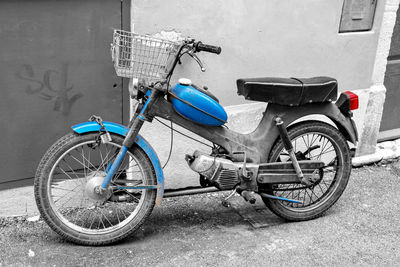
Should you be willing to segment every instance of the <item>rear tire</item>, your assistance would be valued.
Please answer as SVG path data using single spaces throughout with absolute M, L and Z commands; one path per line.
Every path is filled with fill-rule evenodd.
M 47 224 L 57 233 L 66 239 L 75 243 L 85 245 L 104 245 L 119 241 L 136 231 L 150 214 L 154 206 L 156 195 L 156 189 L 139 190 L 127 189 L 115 190 L 110 194 L 120 198 L 123 194 L 127 201 L 116 201 L 109 197 L 96 201 L 91 194 L 92 190 L 91 183 L 97 183 L 103 179 L 109 165 L 122 145 L 123 137 L 111 133 L 112 141 L 107 144 L 96 142 L 99 133 L 92 133 L 81 135 L 70 133 L 58 140 L 46 153 L 40 163 L 36 174 L 34 188 L 36 202 L 41 215 Z M 129 176 L 133 183 L 143 185 L 157 185 L 157 180 L 151 162 L 143 150 L 135 144 L 127 153 L 120 167 L 114 175 L 115 179 L 122 179 L 117 177 L 122 175 L 124 180 Z M 117 185 L 118 181 L 113 179 L 112 185 Z
M 325 162 L 325 166 L 320 171 L 319 176 L 323 178 L 314 187 L 308 188 L 300 184 L 274 184 L 260 189 L 269 194 L 302 201 L 304 204 L 299 204 L 266 198 L 262 198 L 267 207 L 278 216 L 290 221 L 301 221 L 313 219 L 319 217 L 333 205 L 340 197 L 344 191 L 348 182 L 351 171 L 351 160 L 350 151 L 346 139 L 337 129 L 330 125 L 319 121 L 309 121 L 300 123 L 289 130 L 288 134 L 292 142 L 296 154 L 299 160 L 320 160 Z M 284 161 L 290 161 L 281 139 L 279 138 L 272 148 L 269 158 L 269 162 Z M 310 153 L 304 152 L 311 147 L 312 149 Z M 303 152 L 303 155 L 298 153 Z

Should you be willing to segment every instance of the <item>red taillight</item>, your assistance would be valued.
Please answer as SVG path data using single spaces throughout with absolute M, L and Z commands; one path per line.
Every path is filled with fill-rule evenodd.
M 355 110 L 359 108 L 359 103 L 358 96 L 352 92 L 350 91 L 345 91 L 344 94 L 348 95 L 350 100 L 350 110 Z

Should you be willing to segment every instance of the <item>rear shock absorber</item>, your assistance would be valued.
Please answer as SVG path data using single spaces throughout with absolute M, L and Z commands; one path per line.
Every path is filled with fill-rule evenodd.
M 283 121 L 280 117 L 276 117 L 275 120 L 276 125 L 279 131 L 283 144 L 285 148 L 288 153 L 297 176 L 300 179 L 301 183 L 309 187 L 312 183 L 306 179 L 304 179 L 304 176 L 302 171 L 300 167 L 293 149 L 293 146 L 289 137 L 285 126 Z

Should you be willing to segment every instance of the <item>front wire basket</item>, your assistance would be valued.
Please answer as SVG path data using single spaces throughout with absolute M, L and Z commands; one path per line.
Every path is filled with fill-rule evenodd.
M 151 36 L 138 34 L 121 30 L 114 30 L 113 38 L 113 42 L 111 45 L 111 51 L 115 69 L 118 76 L 129 78 L 135 78 L 142 82 L 149 84 L 161 81 L 165 81 L 166 77 L 170 70 L 173 62 L 178 52 L 182 42 L 173 41 L 157 38 Z

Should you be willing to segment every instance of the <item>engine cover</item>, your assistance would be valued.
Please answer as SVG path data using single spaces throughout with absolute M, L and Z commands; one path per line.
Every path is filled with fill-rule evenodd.
M 239 166 L 230 160 L 218 157 L 214 157 L 206 155 L 196 150 L 193 156 L 187 156 L 187 161 L 190 168 L 195 171 L 207 178 L 214 185 L 218 188 L 222 190 L 226 190 L 233 189 L 236 185 L 240 183 L 239 174 Z

